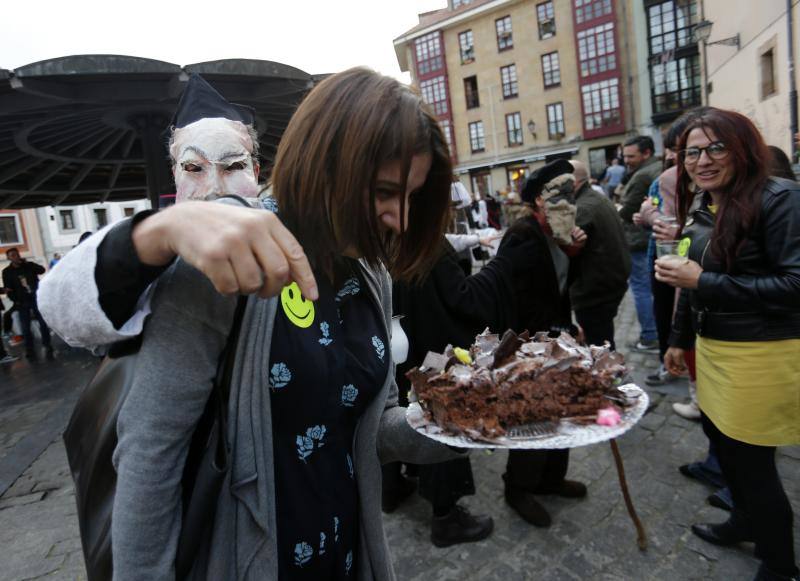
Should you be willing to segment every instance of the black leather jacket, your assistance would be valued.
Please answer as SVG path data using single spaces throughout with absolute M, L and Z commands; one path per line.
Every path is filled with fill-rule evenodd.
M 757 224 L 736 258 L 729 272 L 723 272 L 722 266 L 710 250 L 710 240 L 714 224 L 714 216 L 708 208 L 709 197 L 705 193 L 700 207 L 691 214 L 682 237 L 691 239 L 688 257 L 703 267 L 697 290 L 682 289 L 669 342 L 674 347 L 691 348 L 695 335 L 729 341 L 761 341 L 800 338 L 800 183 L 778 178 L 770 178 L 763 192 L 761 212 Z

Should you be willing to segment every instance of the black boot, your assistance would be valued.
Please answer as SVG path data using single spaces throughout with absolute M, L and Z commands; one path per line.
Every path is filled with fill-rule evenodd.
M 551 524 L 551 518 L 545 509 L 535 498 L 533 494 L 522 488 L 506 484 L 505 489 L 505 500 L 524 520 L 533 525 L 539 527 L 549 527 Z
M 406 500 L 416 489 L 416 484 L 412 481 L 402 475 L 400 463 L 392 463 L 382 466 L 383 475 L 382 488 L 382 511 L 387 514 L 394 512 L 404 500 Z
M 780 574 L 768 569 L 764 563 L 762 563 L 753 581 L 800 581 L 800 576 L 796 567 L 794 573 L 790 575 Z
M 486 515 L 473 515 L 465 508 L 456 504 L 447 515 L 438 517 L 434 516 L 432 521 L 431 540 L 434 545 L 441 548 L 462 543 L 479 541 L 488 537 L 493 529 L 493 519 Z
M 536 494 L 547 495 L 555 495 L 566 498 L 584 498 L 587 494 L 587 488 L 583 483 L 576 481 L 564 479 L 558 484 L 554 486 L 539 486 L 535 491 Z
M 740 513 L 734 511 L 728 521 L 718 524 L 704 523 L 691 525 L 692 532 L 702 539 L 713 544 L 724 546 L 728 546 L 743 542 L 752 542 L 754 539 L 746 520 Z

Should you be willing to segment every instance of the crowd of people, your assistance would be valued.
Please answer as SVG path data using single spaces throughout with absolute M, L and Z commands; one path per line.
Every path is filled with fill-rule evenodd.
M 582 161 L 558 159 L 533 171 L 511 205 L 486 195 L 473 198 L 456 177 L 442 132 L 422 98 L 397 81 L 360 68 L 327 77 L 300 105 L 279 144 L 269 195 L 261 193 L 257 207 L 241 206 L 259 194 L 257 149 L 251 112 L 227 102 L 199 77 L 193 76 L 176 112 L 170 146 L 178 202 L 167 210 L 143 212 L 94 234 L 58 262 L 42 282 L 28 320 L 41 312 L 54 330 L 72 345 L 93 346 L 141 337 L 131 390 L 119 414 L 114 462 L 117 484 L 110 526 L 115 580 L 172 578 L 181 526 L 181 478 L 190 440 L 203 411 L 236 310 L 235 295 L 248 293 L 232 375 L 228 443 L 231 459 L 210 530 L 189 579 L 394 579 L 389 546 L 384 538 L 381 512 L 392 512 L 417 489 L 431 505 L 431 542 L 439 548 L 484 539 L 494 531 L 491 516 L 473 514 L 458 500 L 475 492 L 469 454 L 422 437 L 405 423 L 407 371 L 447 345 L 468 346 L 482 329 L 566 333 L 587 344 L 615 344 L 614 320 L 628 288 L 634 297 L 641 333 L 633 348 L 658 354 L 664 365 L 647 382 L 655 384 L 691 373 L 691 402 L 675 406 L 676 413 L 700 421 L 709 441 L 708 458 L 675 469 L 721 488 L 718 501 L 731 511 L 726 523 L 693 525 L 694 534 L 719 546 L 755 541 L 759 581 L 796 578 L 792 510 L 775 466 L 775 447 L 800 441 L 800 184 L 777 176 L 772 155 L 752 122 L 735 112 L 698 108 L 675 121 L 665 137 L 663 159 L 649 136 L 630 137 L 597 186 Z M 532 526 L 550 526 L 546 497 L 582 498 L 589 492 L 583 483 L 568 479 L 569 450 L 510 451 L 501 484 L 507 504 Z M 458 252 L 471 247 L 491 247 L 493 258 L 465 264 Z M 459 232 L 454 213 L 463 215 L 468 228 L 494 228 L 498 238 Z M 11 261 L 33 275 L 15 277 L 35 297 L 39 271 Z M 391 347 L 400 332 L 408 338 L 408 353 L 393 359 Z

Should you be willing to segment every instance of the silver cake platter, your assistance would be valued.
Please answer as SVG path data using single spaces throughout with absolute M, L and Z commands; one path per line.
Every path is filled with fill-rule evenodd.
M 646 392 L 634 384 L 626 384 L 618 388 L 625 396 L 630 405 L 623 408 L 620 422 L 614 426 L 605 426 L 574 422 L 564 418 L 559 422 L 546 422 L 510 428 L 505 436 L 492 439 L 476 433 L 475 438 L 449 433 L 431 421 L 427 420 L 419 404 L 415 402 L 409 404 L 406 414 L 406 418 L 410 426 L 419 433 L 431 439 L 454 447 L 491 449 L 496 448 L 519 449 L 557 449 L 574 448 L 614 439 L 622 435 L 635 426 L 643 416 L 649 404 L 649 398 Z

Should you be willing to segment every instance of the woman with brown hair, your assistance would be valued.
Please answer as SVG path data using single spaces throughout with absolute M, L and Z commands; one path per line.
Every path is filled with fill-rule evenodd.
M 229 443 L 232 462 L 219 497 L 210 544 L 196 562 L 190 579 L 343 579 L 394 579 L 381 518 L 380 463 L 400 460 L 424 463 L 456 458 L 458 454 L 417 434 L 406 424 L 405 409 L 398 406 L 390 349 L 391 293 L 389 271 L 398 280 L 419 280 L 435 260 L 448 217 L 451 162 L 444 137 L 433 115 L 417 94 L 395 80 L 359 67 L 328 77 L 307 96 L 289 123 L 279 146 L 272 180 L 276 213 L 205 202 L 184 202 L 128 225 L 132 247 L 143 265 L 160 266 L 180 257 L 159 277 L 137 362 L 136 377 L 117 421 L 119 440 L 114 457 L 118 480 L 112 522 L 114 579 L 173 579 L 176 545 L 181 523 L 181 478 L 189 441 L 206 402 L 233 317 L 236 298 L 219 292 L 261 292 L 247 301 L 230 388 Z M 98 265 L 109 248 L 98 245 Z
M 725 546 L 754 540 L 757 555 L 762 561 L 756 580 L 793 579 L 798 573 L 794 555 L 792 510 L 775 466 L 775 446 L 800 444 L 800 221 L 800 186 L 794 182 L 769 176 L 769 154 L 762 137 L 749 118 L 737 113 L 712 108 L 691 122 L 679 139 L 678 219 L 684 226 L 678 256 L 661 257 L 656 263 L 657 279 L 682 289 L 665 363 L 673 374 L 682 372 L 684 351 L 696 336 L 697 397 L 704 431 L 717 448 L 722 472 L 732 492 L 734 509 L 728 521 L 720 524 L 695 524 L 691 530 L 706 541 Z M 689 214 L 693 199 L 692 182 L 700 191 L 699 208 Z

